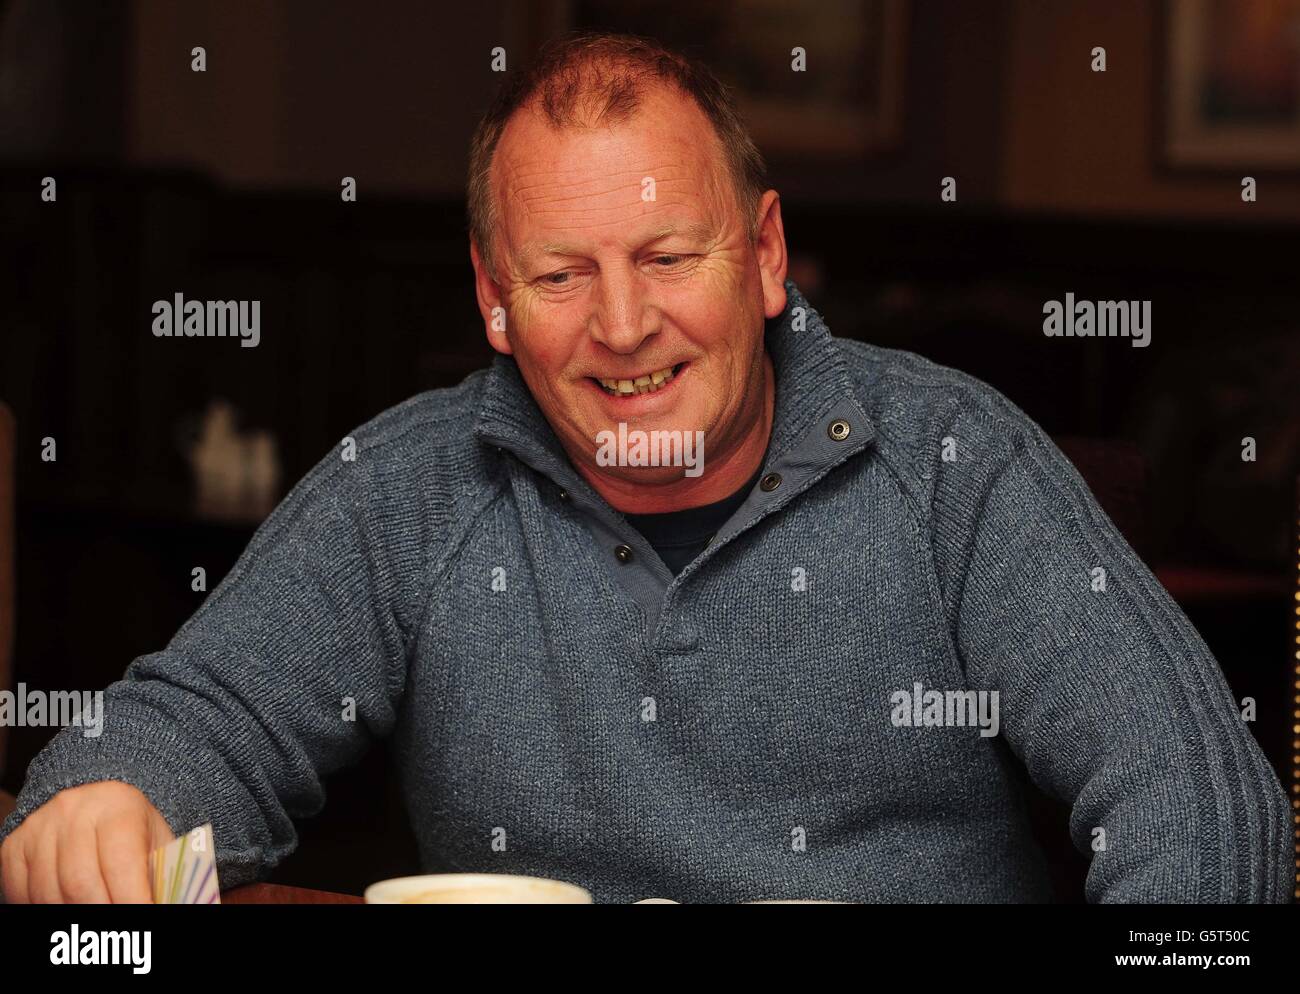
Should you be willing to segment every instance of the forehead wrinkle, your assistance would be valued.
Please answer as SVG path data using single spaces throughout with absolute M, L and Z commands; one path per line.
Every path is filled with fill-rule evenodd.
M 625 185 L 598 191 L 580 192 L 562 196 L 548 196 L 544 194 L 521 195 L 519 199 L 525 206 L 541 199 L 547 206 L 529 211 L 534 216 L 565 212 L 566 206 L 574 202 L 605 199 L 614 194 L 629 190 Z M 619 209 L 620 205 L 609 207 L 592 206 L 590 210 L 602 210 Z M 640 200 L 637 195 L 634 200 Z
M 706 241 L 713 239 L 717 236 L 716 226 L 707 221 L 693 220 L 684 222 L 669 221 L 661 223 L 642 238 L 642 244 L 648 244 L 672 235 L 684 235 Z M 577 255 L 584 254 L 576 247 L 554 239 L 535 247 L 526 248 L 522 254 L 522 258 L 529 259 L 536 255 L 552 254 L 565 255 Z M 592 225 L 579 223 L 571 225 L 561 225 L 554 228 L 558 232 L 576 230 L 580 231 L 590 229 Z M 624 223 L 624 218 L 616 218 L 608 222 L 599 222 L 600 226 L 613 223 Z M 685 206 L 677 204 L 660 205 L 667 207 Z
M 539 183 L 516 189 L 512 201 L 520 211 L 519 221 L 531 221 L 553 232 L 578 231 L 594 227 L 633 223 L 649 216 L 679 210 L 688 212 L 703 207 L 709 216 L 707 220 L 687 220 L 678 226 L 663 221 L 653 237 L 657 238 L 674 231 L 705 238 L 716 235 L 711 187 L 701 195 L 691 196 L 676 179 L 663 184 L 656 180 L 656 190 L 668 194 L 647 202 L 642 199 L 640 181 L 634 186 L 625 184 L 560 195 L 549 195 L 545 192 L 552 184 Z M 627 208 L 642 208 L 629 218 Z M 642 175 L 640 170 L 628 171 L 635 176 Z M 538 234 L 543 237 L 549 232 L 543 231 Z
M 644 201 L 638 195 L 633 200 L 621 203 L 568 205 L 567 203 L 530 210 L 528 218 L 550 221 L 555 217 L 561 220 L 554 225 L 558 228 L 581 228 L 584 224 L 633 223 L 653 214 L 662 214 L 667 210 L 680 208 L 689 211 L 693 202 L 686 198 L 675 198 L 671 199 L 657 198 L 652 201 Z M 628 207 L 641 209 L 629 215 Z M 601 218 L 608 215 L 615 215 L 606 220 Z M 572 219 L 568 224 L 564 223 L 564 219 Z
M 552 170 L 539 167 L 535 170 L 515 169 L 506 179 L 506 193 L 524 200 L 535 199 L 553 189 L 557 191 L 556 198 L 561 202 L 582 197 L 600 197 L 626 189 L 636 188 L 638 200 L 642 180 L 647 176 L 653 177 L 656 185 L 676 185 L 679 181 L 678 172 L 686 173 L 684 167 L 667 164 L 661 167 L 602 171 L 594 176 L 590 170 Z M 611 184 L 602 189 L 586 190 L 582 187 L 602 183 Z M 577 188 L 577 192 L 561 193 L 572 188 Z

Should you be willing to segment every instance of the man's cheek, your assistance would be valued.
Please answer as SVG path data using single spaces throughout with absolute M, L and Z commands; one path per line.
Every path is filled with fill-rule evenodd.
M 559 330 L 534 324 L 526 326 L 517 325 L 515 340 L 516 352 L 539 377 L 546 377 L 549 386 L 567 366 L 569 349 Z
M 734 253 L 723 251 L 718 251 L 701 258 L 695 270 L 699 282 L 706 284 L 710 292 L 719 300 L 726 300 L 733 308 L 737 302 L 737 295 L 745 285 L 745 266 L 743 258 L 739 257 Z
M 555 349 L 550 349 L 541 353 L 538 358 L 538 367 L 540 374 L 546 378 L 548 390 L 563 392 L 571 391 L 575 386 L 571 376 L 566 375 L 569 358 L 567 352 L 561 352 Z
M 733 337 L 738 325 L 751 309 L 745 297 L 745 287 L 734 267 L 722 260 L 704 259 L 700 264 L 673 303 L 673 311 L 685 328 L 697 329 L 696 337 L 707 347 L 712 339 Z
M 536 332 L 532 331 L 538 324 L 543 323 L 535 288 L 525 285 L 514 287 L 507 297 L 508 320 L 511 332 L 520 339 L 528 339 Z

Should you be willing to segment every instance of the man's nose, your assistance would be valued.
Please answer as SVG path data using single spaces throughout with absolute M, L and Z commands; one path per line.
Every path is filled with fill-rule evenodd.
M 592 317 L 591 336 L 615 353 L 630 354 L 636 351 L 645 339 L 657 332 L 656 310 L 651 306 L 635 272 L 609 275 L 602 273 L 595 312 Z

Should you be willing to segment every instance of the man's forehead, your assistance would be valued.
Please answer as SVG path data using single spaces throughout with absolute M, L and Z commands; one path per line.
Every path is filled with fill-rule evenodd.
M 544 227 L 550 222 L 572 224 L 578 217 L 612 216 L 664 199 L 683 204 L 715 196 L 722 182 L 720 156 L 709 156 L 696 146 L 644 143 L 638 148 L 623 141 L 628 131 L 617 136 L 606 130 L 592 137 L 597 144 L 570 144 L 562 137 L 541 147 L 523 147 L 516 141 L 493 158 L 494 186 L 498 199 L 535 226 Z M 654 194 L 647 197 L 647 183 L 654 182 Z
M 679 94 L 656 88 L 630 118 L 610 126 L 556 128 L 533 106 L 523 108 L 508 124 L 493 164 L 498 202 L 509 205 L 502 220 L 520 262 L 545 254 L 585 254 L 615 226 L 619 241 L 636 247 L 677 234 L 698 241 L 713 241 L 719 234 L 718 210 L 726 211 L 722 159 L 711 125 L 694 103 Z M 646 203 L 644 186 L 647 176 L 654 178 L 661 204 Z M 632 139 L 631 159 L 644 158 L 643 162 L 627 161 L 628 139 Z

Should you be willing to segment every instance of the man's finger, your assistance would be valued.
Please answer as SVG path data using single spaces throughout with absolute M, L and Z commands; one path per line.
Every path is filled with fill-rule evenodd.
M 148 874 L 148 863 L 150 835 L 146 818 L 137 814 L 129 817 L 110 820 L 97 826 L 98 851 L 101 869 L 112 903 L 153 903 Z
M 65 903 L 108 903 L 109 894 L 101 874 L 100 861 L 94 825 L 75 820 L 67 826 L 59 841 L 57 871 L 62 898 Z
M 16 839 L 11 835 L 3 847 L 3 863 L 0 867 L 0 887 L 3 891 L 5 902 L 9 904 L 29 903 L 25 845 L 25 834 Z
M 58 837 L 54 831 L 36 832 L 35 837 L 29 841 L 28 848 L 29 857 L 27 865 L 29 898 L 32 903 L 62 903 L 62 896 L 57 871 Z

